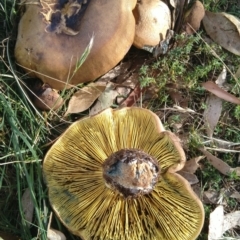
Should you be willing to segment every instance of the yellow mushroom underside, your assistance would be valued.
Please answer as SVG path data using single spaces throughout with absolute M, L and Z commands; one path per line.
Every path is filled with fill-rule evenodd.
M 200 232 L 203 222 L 203 211 L 201 203 L 194 194 L 185 180 L 177 174 L 166 171 L 174 166 L 183 166 L 184 162 L 181 151 L 177 151 L 168 133 L 159 131 L 159 126 L 155 118 L 146 110 L 133 108 L 114 111 L 109 109 L 91 119 L 85 119 L 73 124 L 54 145 L 46 156 L 43 167 L 44 174 L 49 190 L 49 198 L 52 206 L 56 213 L 71 232 L 83 237 L 84 240 L 93 239 L 136 240 L 142 239 L 187 240 L 194 239 Z M 102 164 L 109 155 L 123 148 L 135 148 L 140 149 L 157 159 L 162 171 L 160 179 L 151 193 L 137 198 L 126 198 L 106 186 L 103 177 Z

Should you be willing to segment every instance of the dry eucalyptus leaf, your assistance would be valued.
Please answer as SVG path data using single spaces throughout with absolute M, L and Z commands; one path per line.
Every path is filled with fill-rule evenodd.
M 240 19 L 233 15 L 223 12 L 222 13 L 228 20 L 229 18 L 229 22 L 230 21 L 235 25 L 238 32 L 240 35 Z
M 124 81 L 120 84 L 121 86 L 128 87 L 132 89 L 134 89 L 139 82 L 139 75 L 138 73 L 134 73 L 130 76 Z M 117 82 L 118 84 L 118 81 Z
M 239 25 L 239 21 L 237 18 L 233 21 L 229 20 L 229 15 L 227 18 L 225 13 L 214 13 L 207 11 L 206 11 L 204 17 L 202 21 L 205 29 L 208 35 L 218 44 L 229 51 L 237 55 L 240 55 L 240 42 Z
M 236 79 L 237 78 L 240 78 L 240 66 L 239 66 L 235 74 Z
M 210 215 L 209 229 L 208 236 L 208 240 L 216 240 L 222 237 L 223 232 L 224 216 L 223 206 L 221 205 L 220 205 L 215 208 L 215 209 Z
M 182 170 L 178 171 L 177 173 L 187 180 L 191 186 L 192 185 L 198 183 L 199 181 L 196 175 L 193 174 Z
M 204 88 L 218 97 L 229 102 L 236 104 L 240 104 L 240 99 L 229 93 L 224 90 L 218 86 L 218 85 L 211 81 L 206 81 L 208 82 L 202 83 L 202 85 Z
M 217 204 L 219 200 L 219 192 L 215 190 L 211 189 L 208 190 L 203 193 L 203 202 L 206 204 Z
M 105 86 L 103 85 L 99 85 L 96 83 L 92 83 L 85 87 L 84 87 L 76 92 L 71 98 L 69 102 L 67 110 L 65 114 L 63 115 L 65 116 L 68 114 L 75 113 L 79 113 L 84 111 L 90 108 L 91 106 L 95 101 L 102 93 L 105 89 Z
M 97 80 L 97 82 L 104 82 L 106 83 L 123 74 L 128 70 L 131 65 L 131 62 L 130 61 L 128 62 L 121 63 L 114 68 L 112 69 L 104 75 Z
M 55 229 L 51 228 L 52 217 L 52 213 L 51 211 L 49 218 L 49 220 L 47 230 L 47 236 L 48 240 L 66 240 L 66 238 L 64 234 L 62 232 Z
M 189 173 L 194 174 L 199 167 L 199 166 L 198 162 L 206 157 L 204 156 L 199 156 L 194 158 L 193 158 L 187 161 L 186 162 L 182 170 Z
M 65 235 L 61 232 L 57 230 L 50 228 L 49 228 L 47 232 L 47 238 L 50 240 L 66 240 L 66 239 Z
M 224 210 L 222 205 L 220 205 L 215 208 L 215 210 L 210 214 L 209 233 L 208 238 L 209 240 L 213 240 L 220 239 L 225 232 L 237 226 L 240 226 L 240 211 L 237 211 L 224 215 Z
M 138 100 L 141 96 L 141 94 L 143 94 L 145 92 L 146 88 L 141 88 L 140 85 L 137 85 L 135 88 L 129 95 L 121 104 L 120 106 L 123 107 L 130 107 L 135 105 Z
M 28 226 L 29 227 L 32 222 L 33 217 L 34 205 L 31 195 L 30 189 L 28 187 L 24 192 L 24 193 L 21 200 L 22 207 L 26 222 L 26 223 Z
M 106 88 L 99 97 L 98 100 L 91 109 L 90 111 L 90 115 L 94 115 L 107 108 L 113 105 L 113 104 L 115 100 L 118 95 L 118 93 L 116 89 L 115 84 L 111 82 L 109 82 L 106 87 Z
M 203 148 L 199 148 L 199 149 L 207 158 L 212 165 L 220 172 L 225 175 L 228 175 L 234 172 L 238 176 L 240 176 L 240 167 L 232 168 L 226 163 L 220 159 L 213 155 L 209 152 Z
M 209 95 L 206 102 L 206 108 L 203 115 L 206 129 L 208 137 L 212 138 L 214 130 L 218 122 L 221 115 L 222 109 L 222 99 L 212 94 Z M 216 81 L 216 83 L 221 89 L 226 81 L 226 76 L 227 74 L 226 69 L 224 66 L 223 69 L 221 73 L 219 75 Z
M 116 101 L 117 104 L 121 104 L 121 102 L 123 102 L 127 97 L 130 93 L 131 91 L 131 89 L 126 87 L 116 87 L 116 88 L 118 95 Z
M 223 233 L 237 226 L 240 226 L 240 211 L 236 211 L 225 215 L 224 218 L 223 229 Z
M 226 83 L 226 78 L 227 74 L 226 67 L 224 66 L 222 71 L 219 75 L 216 81 L 214 82 L 221 88 L 223 88 L 225 83 Z
M 222 99 L 212 94 L 209 96 L 208 97 L 206 103 L 206 107 L 203 114 L 207 135 L 211 138 L 213 135 L 214 130 L 218 122 L 221 115 L 222 109 Z
M 48 87 L 40 94 L 36 97 L 34 98 L 33 102 L 36 107 L 42 110 L 55 110 L 59 109 L 62 105 L 64 101 L 63 100 L 61 96 L 54 90 L 52 88 Z
M 240 199 L 240 193 L 236 191 L 230 195 L 231 198 Z

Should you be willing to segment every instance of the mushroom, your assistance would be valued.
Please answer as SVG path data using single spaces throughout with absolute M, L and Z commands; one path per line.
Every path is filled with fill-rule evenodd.
M 166 37 L 166 32 L 171 25 L 169 8 L 163 1 L 155 0 L 143 0 L 137 3 L 137 0 L 85 0 L 25 0 L 24 5 L 26 9 L 19 23 L 18 30 L 18 34 L 15 49 L 15 57 L 18 64 L 28 71 L 31 76 L 39 78 L 53 88 L 59 90 L 76 85 L 80 83 L 89 82 L 94 80 L 107 72 L 120 62 L 128 51 L 132 44 L 139 48 L 143 48 L 145 45 L 153 47 Z M 79 60 L 90 42 L 93 36 L 93 43 L 89 55 L 79 69 Z
M 133 12 L 136 20 L 136 24 L 134 41 L 133 45 L 141 49 L 145 46 L 154 46 L 158 45 L 160 41 L 165 40 L 167 32 L 171 27 L 171 15 L 170 10 L 166 3 L 162 1 L 156 0 L 142 0 L 138 2 Z
M 203 205 L 191 188 L 188 182 L 177 173 L 185 164 L 185 155 L 179 140 L 173 133 L 166 131 L 157 115 L 146 109 L 138 108 L 123 108 L 118 110 L 107 109 L 95 116 L 82 119 L 72 124 L 55 143 L 48 152 L 45 157 L 43 165 L 43 175 L 49 190 L 49 200 L 53 209 L 64 225 L 74 234 L 80 236 L 83 240 L 100 239 L 137 240 L 141 239 L 188 240 L 194 240 L 199 234 L 203 225 L 204 217 Z
M 132 11 L 136 4 L 136 0 L 119 0 L 115 1 L 95 0 L 89 0 L 85 1 L 77 0 L 26 0 L 24 3 L 26 9 L 19 23 L 18 30 L 18 34 L 15 49 L 15 55 L 16 61 L 35 77 L 39 78 L 53 88 L 60 90 L 80 83 L 92 81 L 105 73 L 115 66 L 124 56 L 128 51 L 133 42 L 134 37 L 135 21 Z M 76 71 L 79 59 L 88 45 L 93 35 L 94 42 L 91 50 L 86 60 L 80 68 Z

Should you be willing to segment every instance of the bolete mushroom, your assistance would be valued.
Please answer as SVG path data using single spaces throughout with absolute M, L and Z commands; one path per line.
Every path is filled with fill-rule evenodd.
M 94 80 L 111 69 L 122 59 L 129 49 L 133 42 L 134 37 L 135 21 L 132 11 L 136 4 L 136 0 L 119 0 L 115 1 L 95 0 L 88 0 L 84 1 L 78 0 L 26 0 L 25 4 L 26 10 L 19 23 L 17 40 L 15 48 L 15 57 L 18 63 L 22 66 L 34 76 L 40 78 L 43 82 L 47 83 L 53 88 L 60 89 L 81 83 Z M 76 72 L 77 63 L 90 41 L 91 37 L 94 37 L 94 42 L 91 51 L 83 65 Z M 80 10 L 84 7 L 84 11 Z
M 107 109 L 97 115 L 77 121 L 69 127 L 50 149 L 45 157 L 43 165 L 43 172 L 49 191 L 49 200 L 56 214 L 67 228 L 74 234 L 85 240 L 96 239 L 141 240 L 194 240 L 200 233 L 204 219 L 204 212 L 202 204 L 185 179 L 176 173 L 185 165 L 185 155 L 178 138 L 171 132 L 165 131 L 159 118 L 149 110 L 138 108 L 123 108 L 119 110 Z
M 143 48 L 146 46 L 154 46 L 158 45 L 160 41 L 165 40 L 167 32 L 171 27 L 171 15 L 170 10 L 166 3 L 162 1 L 158 0 L 140 0 L 137 4 L 133 12 L 136 20 L 136 25 L 134 41 L 134 45 L 139 48 Z
M 18 35 L 15 48 L 15 58 L 19 65 L 20 65 L 33 76 L 39 78 L 53 88 L 59 90 L 81 83 L 92 81 L 104 74 L 120 62 L 133 44 L 137 47 L 141 48 L 145 45 L 154 47 L 161 40 L 165 38 L 166 32 L 170 25 L 170 11 L 167 6 L 163 1 L 155 0 L 143 0 L 137 3 L 137 0 L 58 0 L 25 0 L 24 3 L 26 9 L 19 23 L 18 31 Z M 78 68 L 79 60 L 90 41 L 91 37 L 95 38 L 90 53 L 82 66 Z

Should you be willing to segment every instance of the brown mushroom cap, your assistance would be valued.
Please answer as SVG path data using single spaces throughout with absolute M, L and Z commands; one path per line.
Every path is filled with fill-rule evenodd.
M 163 1 L 157 0 L 141 0 L 136 6 L 133 12 L 136 20 L 136 25 L 134 42 L 134 46 L 141 48 L 145 46 L 156 46 L 160 41 L 164 40 L 166 36 L 167 30 L 171 28 L 171 14 L 169 9 L 167 5 Z
M 93 117 L 83 119 L 71 125 L 67 130 L 56 142 L 48 152 L 43 162 L 43 172 L 49 191 L 49 200 L 55 212 L 63 223 L 70 231 L 86 240 L 98 239 L 137 240 L 194 240 L 200 232 L 203 225 L 204 216 L 203 205 L 192 190 L 188 182 L 175 172 L 183 167 L 185 162 L 185 156 L 178 139 L 173 133 L 165 131 L 158 117 L 149 110 L 137 108 L 124 108 L 119 110 L 108 109 Z M 109 181 L 105 181 L 104 175 L 110 177 Z M 121 191 L 122 185 L 124 189 L 124 195 Z M 125 180 L 123 174 L 128 174 Z M 138 180 L 138 174 L 143 174 Z M 151 179 L 144 180 L 149 175 Z M 158 175 L 160 170 L 160 177 L 156 180 Z M 131 186 L 127 184 L 129 178 Z M 118 183 L 118 188 L 113 187 Z M 135 196 L 134 190 L 138 190 Z
M 47 83 L 53 88 L 60 89 L 81 83 L 94 80 L 108 71 L 112 68 L 122 59 L 129 49 L 132 44 L 134 37 L 135 22 L 132 10 L 136 4 L 136 0 L 120 0 L 116 1 L 112 0 L 107 1 L 103 0 L 89 0 L 89 4 L 82 18 L 75 23 L 74 30 L 76 35 L 70 35 L 63 32 L 59 33 L 46 31 L 47 25 L 46 20 L 50 16 L 44 16 L 41 2 L 45 2 L 47 6 L 51 6 L 51 3 L 56 4 L 63 1 L 57 0 L 43 0 L 39 2 L 38 0 L 26 0 L 26 10 L 19 23 L 18 34 L 15 50 L 16 61 L 34 76 L 40 78 L 43 82 Z M 92 36 L 94 37 L 93 46 L 89 55 L 80 69 L 73 75 L 75 69 L 78 61 L 89 43 Z M 65 8 L 63 12 L 68 13 Z

